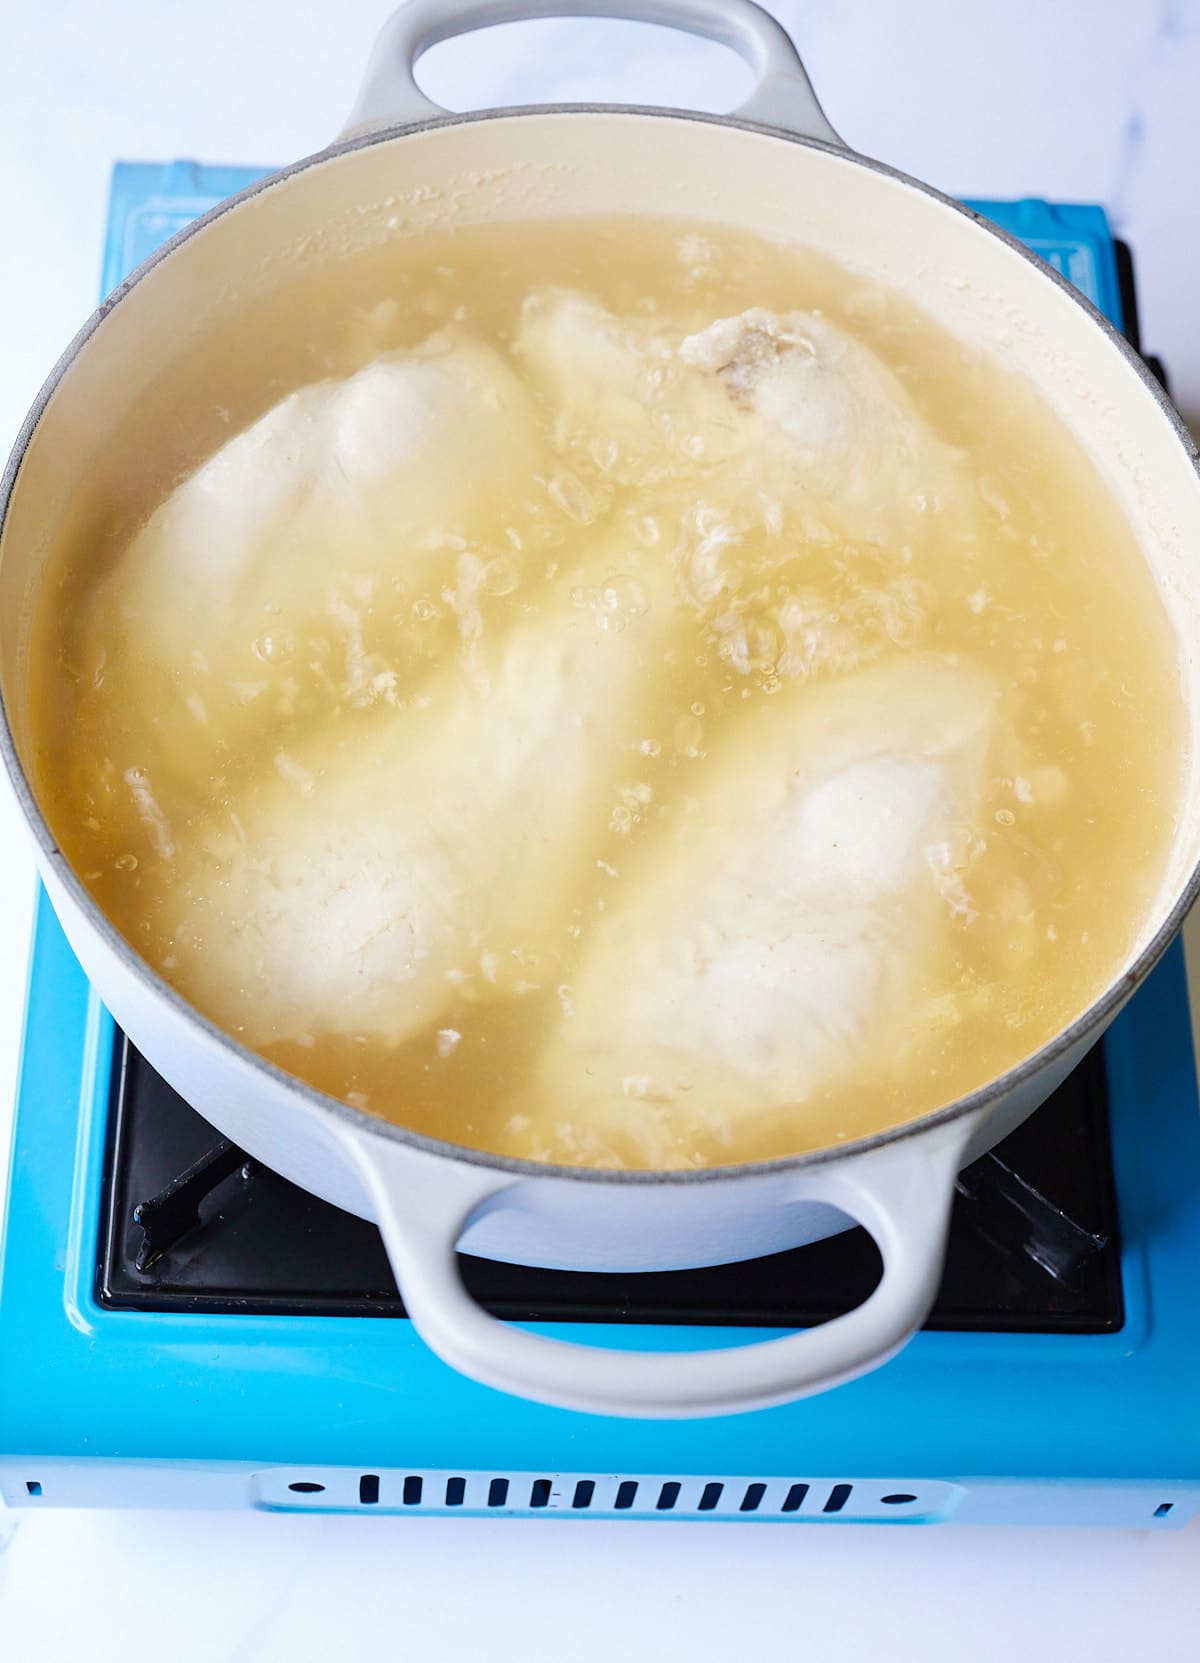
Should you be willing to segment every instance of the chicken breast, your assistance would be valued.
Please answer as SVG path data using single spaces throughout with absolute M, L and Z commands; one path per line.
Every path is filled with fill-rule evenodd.
M 758 307 L 688 335 L 668 317 L 619 316 L 578 292 L 553 288 L 537 292 L 526 301 L 514 349 L 549 405 L 561 444 L 586 447 L 595 462 L 620 477 L 635 465 L 643 481 L 647 462 L 656 466 L 650 480 L 687 467 L 694 473 L 732 465 L 727 488 L 747 485 L 746 461 L 769 498 L 791 488 L 828 529 L 855 540 L 896 544 L 961 494 L 957 452 L 937 437 L 894 372 L 867 346 L 817 312 L 776 314 Z
M 542 615 L 518 622 L 503 642 L 485 634 L 469 664 L 453 664 L 408 705 L 353 713 L 273 759 L 274 767 L 206 823 L 157 872 L 165 906 L 172 909 L 170 975 L 185 996 L 248 1044 L 258 1047 L 320 1035 L 360 1036 L 394 1046 L 430 1026 L 453 998 L 520 994 L 526 967 L 559 938 L 581 862 L 581 843 L 601 819 L 635 721 L 638 690 L 664 621 L 644 607 L 613 620 L 570 598 L 579 588 L 573 580 Z
M 630 879 L 621 903 L 595 921 L 570 993 L 570 1007 L 544 1057 L 535 1102 L 554 1102 L 554 1112 L 531 1124 L 522 1103 L 508 1129 L 542 1159 L 664 1169 L 744 1145 L 756 1119 L 784 1111 L 802 1118 L 806 1100 L 852 1068 L 862 1046 L 896 1043 L 906 987 L 938 949 L 940 926 L 963 903 L 963 873 L 980 803 L 997 688 L 983 672 L 933 655 L 914 654 L 762 707 L 711 764 L 703 791 Z
M 957 576 L 977 538 L 976 497 L 957 452 L 938 438 L 892 370 L 866 346 L 822 315 L 798 312 L 781 316 L 758 308 L 716 323 L 681 342 L 679 356 L 723 390 L 731 417 L 725 463 L 679 517 L 675 556 L 679 591 L 704 617 L 716 652 L 739 674 L 791 680 L 853 672 L 896 647 L 921 643 L 947 576 Z
M 921 533 L 929 518 L 950 507 L 963 493 L 956 469 L 959 455 L 936 436 L 897 376 L 872 350 L 825 317 L 808 311 L 779 315 L 760 308 L 721 320 L 683 340 L 678 353 L 684 363 L 719 380 L 732 410 L 740 413 L 737 436 L 742 449 L 764 451 L 771 468 L 785 468 L 797 487 L 812 499 L 832 527 L 849 539 L 896 547 Z
M 267 734 L 337 695 L 353 706 L 366 704 L 422 670 L 419 651 L 397 665 L 378 652 L 394 617 L 455 583 L 457 562 L 468 538 L 510 516 L 519 522 L 542 452 L 527 395 L 501 356 L 481 343 L 443 331 L 413 351 L 384 356 L 349 377 L 298 388 L 214 454 L 156 509 L 95 597 L 89 632 L 104 674 L 125 681 L 128 704 L 150 713 L 145 753 L 121 761 L 154 778 L 165 769 L 185 779 L 205 779 L 197 760 L 207 757 L 216 772 L 244 764 L 249 735 Z M 430 658 L 444 644 L 430 636 Z
M 822 315 L 751 310 L 688 336 L 667 318 L 618 316 L 578 292 L 550 289 L 529 298 L 515 348 L 550 409 L 560 450 L 585 450 L 616 481 L 637 479 L 671 556 L 678 596 L 702 616 L 717 652 L 736 672 L 799 680 L 861 668 L 895 645 L 911 646 L 921 639 L 936 591 L 931 566 L 958 553 L 975 533 L 974 499 L 955 450 L 938 439 L 896 375 L 872 351 Z
M 534 292 L 526 301 L 513 349 L 547 406 L 559 450 L 584 453 L 611 479 L 652 486 L 682 473 L 692 474 L 724 455 L 738 417 L 710 376 L 696 373 L 677 351 L 684 331 L 666 318 L 616 315 L 594 300 L 575 291 L 553 288 Z

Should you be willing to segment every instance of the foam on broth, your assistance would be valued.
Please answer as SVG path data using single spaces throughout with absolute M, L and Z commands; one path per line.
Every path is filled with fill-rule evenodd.
M 404 241 L 310 272 L 179 361 L 109 442 L 52 563 L 32 663 L 37 788 L 57 840 L 99 904 L 148 962 L 231 1033 L 316 1087 L 431 1135 L 505 1153 L 606 1165 L 717 1165 L 817 1148 L 916 1117 L 999 1074 L 1053 1036 L 1111 981 L 1161 879 L 1180 797 L 1186 730 L 1175 637 L 1128 526 L 1083 454 L 1022 379 L 964 349 L 906 302 L 818 257 L 706 226 L 608 219 L 492 226 Z M 889 415 L 857 496 L 834 511 L 805 485 L 803 416 L 764 460 L 755 376 L 796 348 L 761 328 L 712 346 L 711 324 L 749 311 L 821 318 L 878 356 L 923 435 L 913 458 Z M 221 444 L 295 391 L 384 362 L 401 369 L 333 413 L 318 400 L 238 467 L 225 506 L 299 467 L 309 519 L 216 517 L 196 548 L 179 543 L 180 582 L 159 582 L 170 535 L 151 514 Z M 831 865 L 832 903 L 786 857 L 841 814 L 869 836 L 926 789 L 906 868 Z M 390 936 L 375 940 L 345 908 L 394 846 L 427 919 L 406 984 Z M 590 380 L 588 350 L 537 325 L 562 317 L 560 289 L 619 321 L 618 350 L 650 351 L 650 381 Z M 415 407 L 446 423 L 395 490 L 354 470 Z M 319 924 L 262 924 L 264 866 L 275 905 L 322 884 Z M 692 333 L 703 338 L 682 391 L 654 366 Z M 792 905 L 805 909 L 807 936 L 772 961 Z M 755 795 L 772 769 L 801 796 Z M 908 745 L 889 775 L 871 744 Z M 261 962 L 262 942 L 286 945 L 277 973 Z M 902 501 L 871 495 L 894 471 Z M 388 883 L 368 903 L 388 917 Z

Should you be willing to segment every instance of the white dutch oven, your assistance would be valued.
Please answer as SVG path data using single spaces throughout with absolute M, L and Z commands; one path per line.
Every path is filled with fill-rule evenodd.
M 747 0 L 414 0 L 393 16 L 378 44 L 347 137 L 206 215 L 139 270 L 88 323 L 55 369 L 22 430 L 0 496 L 0 674 L 5 762 L 37 843 L 42 878 L 80 961 L 116 1019 L 169 1082 L 222 1131 L 271 1167 L 333 1203 L 378 1221 L 407 1307 L 422 1336 L 449 1364 L 498 1388 L 567 1407 L 622 1415 L 687 1416 L 746 1410 L 825 1389 L 886 1360 L 922 1323 L 938 1286 L 955 1173 L 1025 1118 L 1073 1068 L 1169 944 L 1196 892 L 1200 836 L 1200 772 L 1193 757 L 1169 871 L 1122 974 L 1064 1034 L 995 1083 L 922 1120 L 835 1150 L 747 1167 L 670 1174 L 581 1171 L 494 1158 L 414 1135 L 318 1094 L 248 1053 L 185 1004 L 118 937 L 59 853 L 29 786 L 28 654 L 43 561 L 106 427 L 134 404 L 175 355 L 223 315 L 232 281 L 239 305 L 286 279 L 289 265 L 403 233 L 505 217 L 618 212 L 706 219 L 809 246 L 908 295 L 953 333 L 1025 372 L 1086 447 L 1135 529 L 1178 632 L 1185 697 L 1200 712 L 1200 491 L 1194 446 L 1142 364 L 1090 306 L 1019 246 L 927 187 L 848 150 L 826 122 L 786 33 Z M 820 1327 L 759 1343 L 704 1353 L 629 1352 L 571 1345 L 491 1318 L 470 1299 L 456 1271 L 455 1248 L 520 1263 L 614 1272 L 692 1267 L 766 1254 L 834 1233 L 856 1219 L 873 1233 L 885 1264 L 879 1287 L 861 1307 Z M 733 45 L 753 66 L 754 96 L 730 118 L 597 107 L 445 115 L 417 89 L 411 68 L 429 44 L 482 24 L 553 13 L 619 16 L 672 25 Z

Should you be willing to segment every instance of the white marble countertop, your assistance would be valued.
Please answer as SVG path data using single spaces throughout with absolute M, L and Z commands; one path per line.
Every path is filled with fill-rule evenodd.
M 316 1658 L 382 1644 L 397 1658 L 634 1658 L 812 1654 L 825 1660 L 891 1658 L 1009 1663 L 1014 1653 L 1106 1663 L 1146 1656 L 1200 1657 L 1194 1623 L 1200 1572 L 1200 1523 L 1166 1534 L 935 1528 L 907 1532 L 714 1525 L 46 1512 L 0 1515 L 0 1651 L 103 1663 L 153 1648 L 175 1663 Z M 1104 203 L 1136 251 L 1146 346 L 1164 357 L 1183 408 L 1200 413 L 1200 335 L 1192 311 L 1200 253 L 1200 0 L 1014 0 L 995 8 L 944 0 L 772 0 L 802 48 L 830 118 L 850 143 L 957 193 L 1002 197 L 1028 194 Z M 390 9 L 389 0 L 207 0 L 42 1 L 9 29 L 0 63 L 0 191 L 7 234 L 0 269 L 0 444 L 6 447 L 47 368 L 94 302 L 110 166 L 118 158 L 272 163 L 318 148 L 342 125 L 373 33 Z M 456 108 L 548 97 L 675 102 L 720 110 L 738 101 L 745 74 L 721 49 L 622 24 L 535 24 L 439 49 L 426 61 L 425 89 Z M 32 871 L 18 819 L 5 794 L 0 805 L 0 1146 L 6 1146 L 23 992 Z

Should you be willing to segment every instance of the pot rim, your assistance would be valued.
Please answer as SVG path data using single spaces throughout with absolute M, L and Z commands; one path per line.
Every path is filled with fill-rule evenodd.
M 184 1020 L 195 1024 L 239 1066 L 259 1071 L 310 1109 L 337 1118 L 345 1129 L 406 1145 L 425 1154 L 502 1172 L 521 1179 L 555 1179 L 638 1186 L 705 1183 L 805 1171 L 907 1140 L 986 1110 L 1102 1029 L 1167 951 L 1200 891 L 1200 854 L 1171 909 L 1135 961 L 1064 1030 L 1005 1073 L 925 1115 L 837 1145 L 762 1161 L 689 1169 L 604 1169 L 554 1164 L 490 1153 L 421 1134 L 315 1089 L 243 1045 L 187 1001 L 136 953 L 93 899 L 58 847 L 17 754 L 6 702 L 0 690 L 0 753 L 18 802 L 43 855 L 66 892 L 121 965 Z M 646 117 L 727 127 L 818 151 L 888 177 L 958 213 L 1019 256 L 1080 308 L 1139 378 L 1185 450 L 1200 483 L 1200 453 L 1168 395 L 1126 339 L 1086 297 L 1015 238 L 961 202 L 894 167 L 841 146 L 740 117 L 655 106 L 561 103 L 451 112 L 425 120 L 366 128 L 269 174 L 221 202 L 174 235 L 121 282 L 84 323 L 54 365 L 23 422 L 0 480 L 0 540 L 24 457 L 46 407 L 81 350 L 115 307 L 134 291 L 145 276 L 199 231 L 233 208 L 313 167 L 354 151 L 446 127 L 517 117 L 528 119 L 566 114 Z

